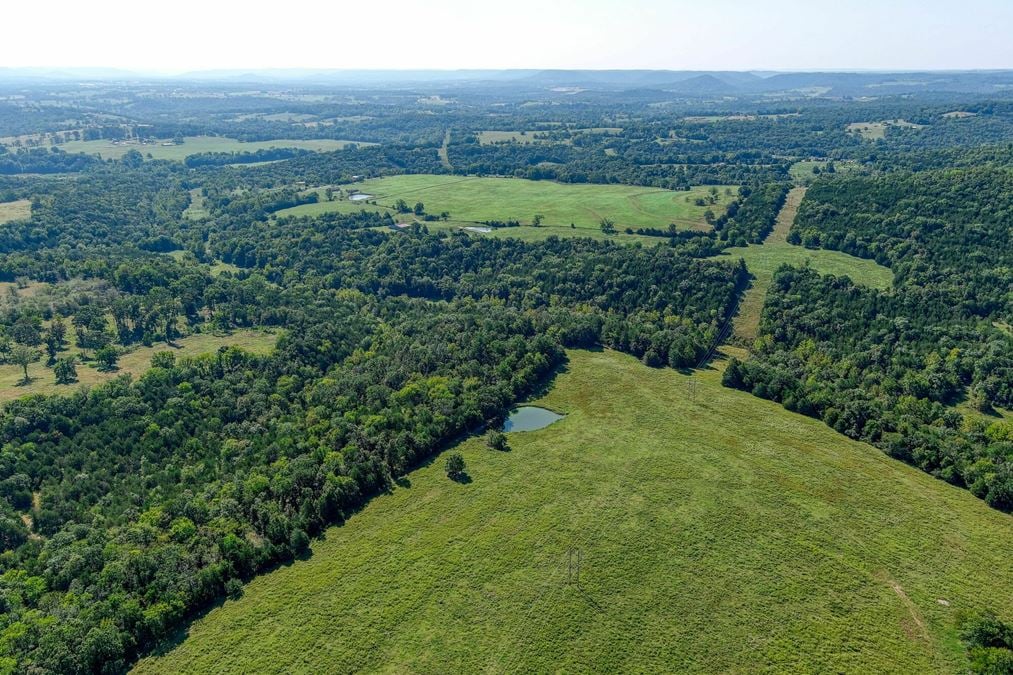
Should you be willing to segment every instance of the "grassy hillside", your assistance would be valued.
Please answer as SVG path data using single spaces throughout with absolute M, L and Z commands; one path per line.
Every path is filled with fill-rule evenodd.
M 77 363 L 78 383 L 70 385 L 56 385 L 53 369 L 45 366 L 45 355 L 38 361 L 30 365 L 28 369 L 32 382 L 26 385 L 22 384 L 24 370 L 18 365 L 0 365 L 0 403 L 32 394 L 67 394 L 80 385 L 95 385 L 126 373 L 137 376 L 149 369 L 151 357 L 158 351 L 171 351 L 178 357 L 188 357 L 216 351 L 220 346 L 237 346 L 254 353 L 267 353 L 274 347 L 278 335 L 255 329 L 240 329 L 227 334 L 198 334 L 178 339 L 174 347 L 162 342 L 156 343 L 149 347 L 139 346 L 125 353 L 119 358 L 117 371 L 101 372 L 95 368 L 93 363 Z M 81 353 L 79 348 L 72 346 L 67 351 L 59 353 L 61 357 Z M 71 326 L 68 343 L 74 345 L 73 330 Z
M 188 639 L 138 664 L 138 672 L 460 672 L 635 671 L 956 672 L 967 668 L 954 625 L 959 611 L 988 605 L 1013 618 L 1013 572 L 1007 555 L 1013 544 L 1013 520 L 969 495 L 772 403 L 721 386 L 718 369 L 689 375 L 647 368 L 631 357 L 611 352 L 572 352 L 569 366 L 540 403 L 567 416 L 541 431 L 509 434 L 511 452 L 493 452 L 474 439 L 461 444 L 471 482 L 454 483 L 443 474 L 441 457 L 314 544 L 312 556 L 252 581 L 241 599 L 227 601 L 190 627 Z M 567 583 L 568 549 L 581 549 L 580 586 Z
M 31 202 L 25 199 L 7 202 L 0 202 L 0 224 L 15 220 L 26 219 L 31 216 Z
M 694 200 L 708 195 L 708 188 L 700 187 L 687 192 L 621 185 L 570 184 L 509 178 L 442 176 L 421 174 L 393 176 L 363 181 L 347 187 L 374 196 L 379 205 L 390 208 L 399 199 L 403 199 L 411 206 L 421 200 L 430 214 L 449 212 L 453 221 L 460 223 L 514 219 L 528 225 L 537 213 L 543 216 L 545 225 L 597 229 L 603 217 L 611 218 L 619 229 L 645 227 L 665 228 L 673 222 L 682 229 L 710 229 L 704 220 L 704 212 L 709 208 L 717 215 L 721 214 L 725 205 L 733 199 L 734 189 L 727 194 L 724 186 L 719 189 L 719 204 L 712 206 L 697 206 Z M 278 215 L 307 215 L 360 207 L 346 200 L 299 206 L 279 211 Z

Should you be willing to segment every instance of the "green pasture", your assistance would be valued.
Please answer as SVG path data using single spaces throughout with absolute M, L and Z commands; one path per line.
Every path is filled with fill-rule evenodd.
M 28 219 L 31 215 L 31 201 L 26 199 L 22 199 L 8 202 L 0 202 L 0 224 L 15 220 Z
M 574 184 L 496 177 L 469 177 L 416 174 L 370 179 L 343 187 L 347 191 L 358 191 L 372 196 L 377 205 L 390 209 L 401 198 L 410 206 L 422 201 L 427 213 L 437 215 L 446 210 L 455 223 L 473 223 L 494 220 L 517 220 L 528 226 L 540 213 L 543 225 L 598 229 L 603 218 L 612 219 L 620 232 L 627 227 L 667 228 L 671 222 L 681 229 L 709 230 L 703 215 L 709 209 L 718 217 L 735 195 L 736 189 L 729 186 L 718 186 L 718 202 L 714 205 L 697 206 L 694 200 L 708 197 L 709 187 L 697 187 L 685 192 L 624 185 Z M 361 208 L 361 203 L 338 200 L 299 206 L 279 211 L 277 215 L 307 215 Z M 410 221 L 408 214 L 399 217 Z
M 969 494 L 771 402 L 720 386 L 720 368 L 684 374 L 668 369 L 649 369 L 632 357 L 608 351 L 577 351 L 539 404 L 567 416 L 540 431 L 508 434 L 510 452 L 491 451 L 477 438 L 459 444 L 469 480 L 448 480 L 439 456 L 313 544 L 311 555 L 252 580 L 238 600 L 226 600 L 136 667 L 139 673 L 487 672 L 967 672 L 968 666 L 956 626 L 959 613 L 986 607 L 1013 619 L 1012 519 Z M 572 563 L 580 551 L 579 584 Z
M 0 403 L 32 394 L 68 394 L 80 385 L 95 385 L 127 373 L 137 376 L 142 374 L 149 368 L 152 355 L 160 351 L 172 351 L 178 358 L 214 352 L 221 346 L 237 346 L 255 353 L 267 353 L 273 348 L 277 338 L 277 334 L 257 329 L 243 329 L 225 333 L 202 333 L 179 338 L 171 345 L 162 342 L 147 346 L 137 346 L 122 354 L 118 361 L 118 368 L 110 372 L 99 371 L 93 362 L 80 360 L 83 351 L 74 346 L 74 332 L 73 327 L 68 320 L 67 350 L 60 353 L 60 357 L 77 354 L 79 358 L 76 368 L 79 382 L 69 385 L 56 385 L 53 370 L 45 365 L 46 356 L 40 348 L 41 359 L 29 366 L 30 384 L 23 384 L 24 372 L 20 365 L 0 365 Z

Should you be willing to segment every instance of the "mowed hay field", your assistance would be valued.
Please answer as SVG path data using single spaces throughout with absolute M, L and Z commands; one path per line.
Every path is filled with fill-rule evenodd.
M 885 138 L 887 128 L 892 126 L 901 128 L 918 129 L 924 128 L 924 125 L 915 124 L 901 119 L 889 120 L 871 122 L 861 122 L 851 123 L 846 126 L 846 131 L 860 135 L 863 139 L 873 141 Z
M 356 190 L 373 196 L 378 205 L 391 208 L 398 199 L 404 199 L 410 207 L 421 200 L 430 214 L 450 213 L 451 220 L 458 223 L 517 220 L 523 224 L 530 224 L 536 214 L 542 215 L 544 226 L 600 229 L 601 218 L 612 218 L 618 229 L 643 227 L 666 228 L 672 222 L 682 229 L 710 229 L 704 220 L 704 213 L 709 207 L 718 217 L 735 195 L 735 187 L 726 195 L 726 186 L 718 187 L 718 204 L 711 206 L 696 206 L 695 199 L 707 197 L 709 188 L 699 187 L 686 192 L 622 185 L 569 184 L 512 178 L 445 176 L 421 174 L 394 176 L 368 180 L 346 186 L 345 190 Z M 352 208 L 353 202 L 336 201 L 303 205 L 279 211 L 277 215 L 309 215 Z
M 485 145 L 500 143 L 515 143 L 526 144 L 544 142 L 553 142 L 550 137 L 553 132 L 544 130 L 522 130 L 516 131 L 487 130 L 477 132 L 477 137 L 480 144 Z M 624 130 L 620 127 L 574 128 L 565 128 L 561 127 L 555 131 L 561 132 L 569 136 L 575 134 L 619 134 Z M 570 143 L 572 139 L 568 139 L 556 142 Z
M 494 452 L 474 438 L 460 444 L 471 482 L 457 483 L 444 476 L 442 456 L 406 477 L 405 486 L 383 495 L 314 544 L 311 556 L 251 581 L 239 600 L 228 600 L 189 627 L 189 637 L 138 664 L 137 673 L 420 672 L 960 672 L 968 669 L 954 622 L 959 611 L 987 606 L 1013 619 L 1013 520 L 968 494 L 780 406 L 721 386 L 719 368 L 684 375 L 669 369 L 649 369 L 632 357 L 609 351 L 577 351 L 540 404 L 567 416 L 541 431 L 508 434 L 511 452 Z M 568 550 L 581 550 L 580 585 L 567 583 Z
M 261 149 L 280 148 L 296 148 L 314 151 L 329 151 L 343 149 L 351 144 L 366 146 L 374 144 L 365 142 L 325 139 L 300 140 L 296 139 L 283 139 L 264 141 L 242 142 L 231 138 L 208 136 L 193 136 L 184 138 L 184 143 L 180 145 L 164 145 L 160 142 L 155 144 L 117 143 L 107 140 L 72 141 L 56 146 L 65 151 L 71 153 L 97 154 L 104 159 L 118 159 L 131 150 L 136 150 L 146 157 L 150 153 L 153 159 L 181 161 L 190 155 L 213 152 L 254 152 Z
M 808 181 L 816 177 L 815 168 L 821 172 L 825 171 L 829 163 L 827 160 L 802 160 L 792 164 L 789 171 L 792 178 L 798 181 Z M 845 160 L 838 160 L 833 163 L 836 173 L 849 173 L 858 170 L 860 166 L 856 163 Z
M 477 136 L 480 144 L 485 145 L 508 142 L 515 142 L 523 144 L 527 144 L 546 141 L 545 136 L 549 133 L 544 131 L 503 131 L 489 130 L 478 132 Z
M 32 394 L 69 394 L 80 385 L 96 385 L 127 373 L 137 377 L 150 368 L 151 357 L 159 351 L 170 351 L 180 358 L 215 352 L 220 346 L 236 346 L 255 353 L 269 353 L 277 341 L 277 334 L 255 329 L 243 329 L 224 334 L 197 334 L 177 339 L 174 346 L 161 342 L 148 347 L 140 346 L 120 355 L 117 371 L 103 372 L 96 369 L 93 364 L 78 362 L 76 368 L 79 382 L 68 385 L 56 385 L 53 370 L 45 365 L 46 355 L 28 367 L 31 384 L 22 384 L 24 370 L 18 365 L 0 365 L 0 403 Z M 75 347 L 58 354 L 62 357 L 81 352 Z M 73 331 L 69 332 L 68 344 L 73 344 Z
M 26 199 L 7 202 L 0 202 L 0 224 L 15 220 L 28 219 L 31 215 L 31 201 Z

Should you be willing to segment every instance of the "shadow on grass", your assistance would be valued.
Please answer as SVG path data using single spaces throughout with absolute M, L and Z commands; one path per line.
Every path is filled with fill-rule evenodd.
M 520 397 L 519 401 L 536 399 L 541 398 L 549 392 L 558 376 L 569 372 L 569 360 L 565 359 L 529 390 Z M 600 346 L 589 348 L 581 348 L 582 351 L 587 351 L 597 353 L 603 352 L 605 350 Z
M 159 657 L 167 655 L 180 645 L 189 637 L 190 629 L 192 623 L 205 616 L 213 610 L 222 606 L 228 598 L 224 596 L 220 596 L 211 603 L 205 606 L 198 612 L 194 612 L 186 622 L 178 629 L 171 634 L 154 645 L 151 649 L 142 652 L 142 656 L 154 656 Z
M 469 484 L 473 482 L 473 480 L 469 474 L 465 471 L 448 477 L 455 482 L 464 485 Z
M 604 613 L 605 608 L 599 603 L 589 594 L 584 589 L 577 585 L 577 590 L 580 595 L 591 608 L 600 613 Z

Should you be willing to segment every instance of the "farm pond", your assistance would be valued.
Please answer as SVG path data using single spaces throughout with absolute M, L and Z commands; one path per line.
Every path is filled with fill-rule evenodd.
M 531 431 L 543 428 L 563 418 L 564 416 L 543 408 L 532 406 L 522 406 L 513 410 L 503 425 L 503 432 L 516 432 Z

